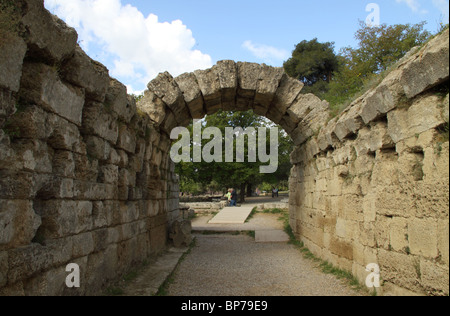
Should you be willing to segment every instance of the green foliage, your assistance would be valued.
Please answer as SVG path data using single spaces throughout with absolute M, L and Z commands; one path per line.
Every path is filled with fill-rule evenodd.
M 292 54 L 292 57 L 284 63 L 284 67 L 288 75 L 301 81 L 305 84 L 305 88 L 303 89 L 303 93 L 313 93 L 319 96 L 327 92 L 329 83 L 332 79 L 333 74 L 338 68 L 339 62 L 338 58 L 334 52 L 334 43 L 319 43 L 317 38 L 310 41 L 303 41 L 298 44 Z
M 263 164 L 259 162 L 254 163 L 248 162 L 248 140 L 246 136 L 245 141 L 245 162 L 232 162 L 228 163 L 224 162 L 219 163 L 217 162 L 208 163 L 203 161 L 198 163 L 190 162 L 182 162 L 176 165 L 176 171 L 180 176 L 180 188 L 182 192 L 186 192 L 194 194 L 199 194 L 208 191 L 220 191 L 225 192 L 227 188 L 232 187 L 239 191 L 239 189 L 244 190 L 249 186 L 253 188 L 263 182 L 278 183 L 283 180 L 287 182 L 291 167 L 289 155 L 293 147 L 293 143 L 289 136 L 285 134 L 282 128 L 279 128 L 279 169 L 273 174 L 260 174 L 260 167 Z M 210 127 L 216 127 L 221 130 L 223 138 L 225 137 L 225 128 L 230 127 L 234 128 L 241 127 L 244 129 L 251 127 L 256 128 L 266 126 L 267 122 L 261 117 L 253 113 L 253 111 L 241 112 L 227 112 L 221 111 L 213 115 L 207 116 L 203 124 L 203 128 Z M 191 145 L 192 145 L 193 126 L 188 126 L 191 136 Z M 207 144 L 210 140 L 202 140 L 202 147 Z M 267 133 L 267 144 L 269 144 L 270 138 L 270 133 Z M 225 161 L 225 148 L 223 148 L 223 161 Z M 234 153 L 236 148 L 236 138 L 234 141 Z M 193 146 L 191 146 L 191 157 L 192 157 Z
M 323 97 L 330 102 L 332 114 L 336 115 L 345 108 L 355 99 L 371 88 L 375 87 L 390 72 L 391 68 L 394 64 L 414 47 L 422 45 L 428 41 L 431 35 L 428 31 L 424 30 L 425 22 L 413 25 L 408 24 L 404 25 L 401 24 L 389 26 L 385 24 L 378 27 L 368 27 L 361 21 L 361 26 L 354 37 L 358 40 L 358 47 L 354 48 L 348 47 L 341 50 L 339 58 L 340 62 L 339 70 L 334 74 L 333 79 L 330 83 L 328 92 Z

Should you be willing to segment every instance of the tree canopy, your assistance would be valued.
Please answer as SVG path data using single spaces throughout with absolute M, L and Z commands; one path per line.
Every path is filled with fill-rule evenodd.
M 181 191 L 196 194 L 207 191 L 223 191 L 231 187 L 238 189 L 242 192 L 249 191 L 264 182 L 276 185 L 280 182 L 288 180 L 291 167 L 289 155 L 293 147 L 293 143 L 290 137 L 286 134 L 282 128 L 278 128 L 278 157 L 279 163 L 277 171 L 271 174 L 264 174 L 260 172 L 260 166 L 267 164 L 259 162 L 248 162 L 248 138 L 245 137 L 245 162 L 238 162 L 235 154 L 232 162 L 225 162 L 225 158 L 220 162 L 189 162 L 180 162 L 176 167 L 176 171 L 180 176 Z M 264 127 L 271 125 L 263 118 L 255 114 L 251 110 L 246 112 L 227 112 L 221 111 L 213 115 L 208 115 L 202 123 L 203 128 L 214 127 L 219 128 L 222 133 L 223 139 L 225 136 L 225 128 L 229 127 L 234 128 L 241 127 L 242 129 Z M 202 140 L 202 148 L 211 140 Z M 234 154 L 236 151 L 236 137 L 233 141 Z M 266 142 L 268 149 L 270 140 L 268 132 Z M 192 124 L 189 128 L 192 140 L 193 130 Z M 225 157 L 225 148 L 223 147 L 222 153 Z M 225 145 L 224 139 L 222 144 Z

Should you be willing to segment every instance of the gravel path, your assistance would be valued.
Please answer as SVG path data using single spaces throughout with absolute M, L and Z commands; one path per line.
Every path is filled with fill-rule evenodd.
M 174 282 L 169 286 L 168 294 L 174 296 L 353 296 L 362 294 L 355 291 L 332 275 L 328 275 L 321 272 L 313 261 L 304 258 L 300 252 L 292 245 L 285 243 L 255 243 L 254 238 L 244 235 L 240 235 L 218 234 L 220 235 L 196 235 L 196 245 L 191 252 L 179 266 L 174 275 Z

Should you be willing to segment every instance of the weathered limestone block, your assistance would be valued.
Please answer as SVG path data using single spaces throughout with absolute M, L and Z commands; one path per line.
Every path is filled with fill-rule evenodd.
M 162 99 L 165 104 L 172 110 L 175 116 L 178 123 L 184 126 L 187 126 L 191 119 L 189 111 L 185 103 L 183 95 L 181 91 L 173 77 L 167 72 L 161 73 L 153 80 L 148 84 L 148 89 L 154 92 L 158 97 Z
M 357 140 L 354 145 L 356 152 L 358 156 L 365 155 L 369 153 L 374 153 L 380 149 L 384 149 L 395 148 L 395 144 L 388 133 L 386 123 L 382 122 L 378 122 L 370 128 L 364 128 L 360 130 L 358 136 Z
M 7 283 L 8 279 L 7 280 L 8 269 L 9 271 L 8 260 L 8 255 L 7 251 L 0 251 L 0 288 L 4 287 Z M 0 290 L 0 295 L 3 295 L 1 292 Z
M 334 145 L 335 144 L 339 142 L 339 140 L 335 134 L 334 132 L 338 119 L 338 117 L 334 117 L 336 118 L 331 119 L 320 131 L 317 137 L 318 144 L 321 151 L 325 151 L 333 147 Z
M 170 237 L 172 240 L 176 248 L 179 248 L 183 246 L 187 247 L 191 244 L 192 240 L 191 232 L 192 228 L 191 222 L 186 220 L 176 220 L 172 225 L 170 233 Z
M 439 296 L 449 296 L 449 269 L 448 265 L 444 265 L 428 260 L 420 260 L 421 284 L 425 289 L 428 295 Z
M 338 120 L 334 129 L 334 133 L 341 141 L 349 137 L 357 134 L 360 129 L 365 125 L 360 115 L 361 107 L 363 103 L 361 99 L 358 99 L 338 117 Z
M 9 90 L 14 92 L 18 92 L 20 85 L 20 81 L 22 73 L 22 68 L 23 60 L 25 56 L 27 50 L 27 46 L 21 37 L 14 36 L 10 36 L 12 37 L 2 38 L 0 45 L 0 87 L 5 88 Z
M 119 175 L 119 170 L 118 166 L 112 165 L 106 165 L 101 167 L 100 168 L 99 177 L 99 181 L 103 183 L 116 184 L 118 183 Z
M 42 224 L 39 230 L 42 238 L 47 239 L 53 239 L 78 234 L 92 229 L 92 208 L 93 210 L 92 202 L 86 201 L 53 200 L 35 202 L 35 209 L 42 219 Z
M 407 138 L 413 137 L 430 129 L 433 129 L 445 123 L 440 106 L 441 104 L 439 96 L 433 95 L 420 97 L 414 101 L 412 105 L 407 109 L 397 109 L 388 113 L 388 130 L 392 140 L 396 143 Z
M 200 119 L 205 116 L 204 103 L 202 93 L 194 73 L 185 73 L 175 78 L 175 80 L 181 91 L 183 93 L 184 99 L 189 109 L 192 118 L 196 119 Z
M 438 257 L 439 254 L 437 246 L 438 244 L 438 227 L 436 219 L 421 219 L 417 218 L 412 220 L 408 225 L 408 233 L 411 253 L 415 255 L 420 255 L 430 259 Z
M 256 114 L 262 115 L 266 114 L 274 98 L 282 78 L 284 74 L 283 68 L 276 68 L 268 66 L 264 64 L 261 65 L 261 69 L 257 85 L 255 98 L 254 103 L 254 110 Z
M 75 234 L 72 238 L 72 258 L 78 258 L 86 256 L 92 253 L 93 252 L 95 247 L 94 244 L 93 234 L 90 232 L 87 232 L 76 235 Z
M 0 128 L 4 128 L 3 127 L 6 122 L 10 117 L 12 115 L 16 112 L 16 100 L 11 91 L 1 88 L 0 89 Z
M 298 124 L 300 122 L 304 120 L 307 115 L 317 108 L 322 108 L 323 106 L 322 102 L 319 98 L 312 94 L 300 94 L 296 99 L 294 103 L 288 108 L 287 113 L 294 123 Z
M 52 154 L 51 149 L 49 149 L 46 143 L 38 140 L 21 139 L 16 141 L 13 145 L 13 149 L 15 152 L 14 161 L 11 165 L 11 169 L 42 173 L 52 173 L 52 160 L 51 156 Z
M 35 197 L 37 190 L 37 181 L 33 174 L 28 172 L 15 171 L 7 170 L 0 170 L 0 199 L 19 199 L 23 200 L 32 199 Z
M 395 283 L 396 286 L 412 291 L 419 294 L 424 292 L 423 291 L 420 285 L 420 280 L 417 273 L 418 261 L 412 256 L 405 254 L 379 249 L 378 254 L 380 268 L 382 272 L 382 276 L 383 280 L 388 280 Z
M 92 102 L 88 102 L 85 106 L 83 112 L 83 124 L 82 129 L 84 134 L 94 135 L 98 136 L 108 141 L 112 144 L 116 144 L 118 137 L 118 124 L 117 115 L 110 112 L 106 109 L 102 103 Z
M 203 96 L 205 104 L 206 114 L 211 115 L 222 109 L 221 100 L 221 89 L 219 77 L 217 73 L 212 68 L 205 70 L 198 70 L 194 72 L 196 78 Z
M 52 148 L 72 151 L 76 153 L 82 154 L 86 154 L 86 148 L 82 138 L 80 134 L 79 128 L 75 125 L 57 115 L 50 113 L 48 113 L 45 126 L 46 130 L 46 134 L 48 135 L 47 142 Z
M 52 163 L 53 169 L 53 173 L 57 176 L 68 178 L 75 178 L 75 162 L 74 155 L 71 151 L 57 150 L 54 153 Z
M 290 117 L 289 115 L 284 115 L 280 122 L 280 126 L 289 134 L 290 134 L 296 129 L 297 125 Z
M 88 159 L 92 160 L 94 159 L 102 161 L 106 161 L 109 159 L 111 152 L 111 145 L 105 140 L 96 136 L 86 136 L 85 140 L 86 142 L 87 151 L 87 155 Z
M 406 64 L 401 74 L 400 83 L 403 87 L 405 93 L 408 98 L 412 98 L 432 87 L 443 82 L 449 78 L 449 30 L 447 29 L 443 34 L 434 38 L 419 52 L 415 56 L 417 57 Z
M 51 270 L 51 268 L 57 267 L 67 263 L 70 259 L 72 254 L 72 242 L 68 239 L 62 239 L 60 240 L 48 241 L 45 246 L 35 243 L 28 246 L 13 249 L 8 252 L 8 262 L 9 266 L 8 279 L 10 285 L 20 281 L 24 281 L 33 275 L 39 275 L 41 271 Z
M 159 125 L 163 122 L 166 115 L 166 108 L 164 102 L 151 91 L 147 90 L 144 93 L 144 97 L 138 102 L 137 106 L 138 110 L 148 115 L 149 118 L 158 125 Z
M 23 74 L 21 82 L 21 88 L 20 95 L 27 101 L 41 106 L 46 110 L 59 115 L 80 127 L 81 125 L 83 107 L 85 102 L 85 98 L 83 90 L 64 84 L 59 78 L 56 70 L 49 66 L 42 64 L 26 63 L 23 67 Z
M 29 244 L 35 236 L 37 230 L 41 224 L 41 218 L 33 211 L 33 204 L 31 201 L 23 200 L 0 200 L 0 227 L 3 227 L 0 231 L 0 249 L 7 249 Z
M 72 54 L 76 47 L 78 36 L 75 30 L 69 27 L 61 20 L 57 17 L 52 15 L 44 8 L 43 1 L 39 0 L 24 0 L 26 3 L 26 10 L 24 15 L 22 21 L 27 30 L 28 34 L 26 38 L 27 43 L 32 55 L 47 59 L 50 63 L 57 63 Z
M 304 84 L 301 82 L 288 76 L 287 74 L 284 74 L 281 81 L 271 105 L 267 113 L 267 117 L 274 122 L 278 124 L 286 112 L 293 103 L 303 88 Z
M 23 138 L 30 138 L 44 140 L 50 136 L 51 128 L 50 126 L 47 126 L 47 113 L 40 107 L 34 105 L 26 108 L 16 113 L 8 119 L 8 129 L 13 131 L 17 131 L 18 137 Z
M 261 71 L 261 65 L 255 63 L 239 62 L 237 63 L 238 75 L 238 83 L 236 107 L 240 110 L 247 110 L 253 108 L 254 104 L 254 100 L 256 93 L 257 86 Z
M 117 148 L 125 150 L 128 153 L 133 154 L 135 153 L 136 145 L 136 134 L 125 125 L 123 123 L 119 128 L 119 136 L 117 144 Z
M 367 124 L 382 117 L 387 113 L 398 106 L 400 98 L 401 89 L 398 83 L 398 78 L 394 76 L 398 75 L 398 71 L 392 73 L 383 81 L 381 85 L 376 88 L 372 91 L 365 95 L 362 105 L 360 114 L 365 124 Z
M 228 111 L 235 110 L 236 104 L 236 97 L 237 93 L 238 81 L 237 65 L 234 61 L 230 60 L 219 61 L 213 68 L 213 71 L 217 73 L 219 80 L 221 92 L 221 101 L 223 110 Z
M 71 83 L 77 86 L 84 88 L 86 92 L 86 98 L 98 102 L 103 102 L 107 91 L 109 87 L 110 78 L 108 69 L 103 65 L 98 62 L 93 60 L 78 46 L 75 50 L 74 54 L 63 66 L 61 70 L 62 78 Z
M 125 85 L 114 79 L 110 79 L 108 89 L 106 93 L 105 100 L 105 106 L 110 109 L 118 115 L 120 120 L 128 124 L 136 113 L 136 107 L 134 103 L 130 102 L 129 98 L 127 94 L 127 89 Z

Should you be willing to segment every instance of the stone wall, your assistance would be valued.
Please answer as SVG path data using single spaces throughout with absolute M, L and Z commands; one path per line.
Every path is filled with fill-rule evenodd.
M 19 22 L 17 30 L 2 30 L 0 45 L 0 295 L 57 295 L 61 294 L 74 295 L 95 294 L 106 285 L 149 257 L 165 250 L 170 223 L 178 217 L 178 185 L 173 165 L 168 155 L 170 140 L 147 116 L 137 110 L 135 99 L 127 95 L 125 86 L 109 76 L 108 71 L 103 65 L 90 59 L 77 45 L 77 33 L 43 8 L 43 1 L 16 1 L 16 7 L 11 7 Z M 65 285 L 67 263 L 78 263 L 81 271 L 81 289 L 68 289 Z
M 282 69 L 250 63 L 222 61 L 210 69 L 184 74 L 176 78 L 164 72 L 149 83 L 143 99 L 137 104 L 127 93 L 124 85 L 110 77 L 106 68 L 90 58 L 77 46 L 77 32 L 44 9 L 42 0 L 1 0 L 0 4 L 8 10 L 0 11 L 0 295 L 77 295 L 94 294 L 137 264 L 165 249 L 170 225 L 179 218 L 179 187 L 169 155 L 171 130 L 218 111 L 253 110 L 283 127 L 297 146 L 292 155 L 290 206 L 291 225 L 296 234 L 313 253 L 355 274 L 364 283 L 367 263 L 379 263 L 385 294 L 448 294 L 449 265 L 448 261 L 449 185 L 448 96 L 436 88 L 448 83 L 448 30 L 417 52 L 409 54 L 379 85 L 354 102 L 339 116 L 329 121 L 329 104 L 310 94 L 300 94 L 304 84 L 287 76 Z M 69 289 L 65 286 L 66 266 L 75 262 L 81 267 L 81 289 Z M 5 29 L 5 17 L 12 19 Z
M 384 79 L 379 86 L 369 91 L 350 105 L 340 116 L 333 119 L 304 144 L 296 148 L 290 157 L 295 165 L 291 173 L 290 185 L 291 189 L 290 202 L 291 225 L 297 235 L 314 254 L 345 270 L 352 272 L 364 284 L 368 273 L 364 268 L 371 263 L 379 264 L 384 285 L 378 293 L 398 295 L 408 294 L 449 295 L 449 144 L 448 140 L 449 102 L 448 89 L 449 67 L 449 30 L 422 47 L 413 51 L 399 63 Z

